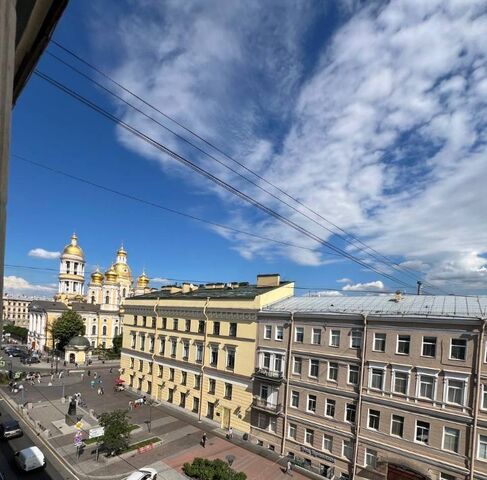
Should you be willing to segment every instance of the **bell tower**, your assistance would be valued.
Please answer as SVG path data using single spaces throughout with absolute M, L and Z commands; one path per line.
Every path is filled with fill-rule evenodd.
M 73 232 L 70 243 L 66 245 L 60 258 L 60 269 L 59 276 L 58 293 L 55 298 L 62 301 L 69 301 L 83 297 L 84 291 L 85 260 L 83 251 L 78 244 L 77 236 Z

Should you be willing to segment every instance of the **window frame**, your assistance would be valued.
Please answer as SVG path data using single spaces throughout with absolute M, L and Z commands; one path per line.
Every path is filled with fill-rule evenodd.
M 405 416 L 393 414 L 391 415 L 390 430 L 390 435 L 397 438 L 404 438 Z M 395 433 L 393 433 L 394 419 L 395 417 L 401 419 L 401 435 L 399 435 Z
M 450 341 L 449 356 L 449 360 L 464 361 L 468 360 L 467 359 L 467 352 L 468 344 L 467 339 L 457 338 L 451 338 Z M 455 340 L 457 340 L 465 342 L 464 347 L 459 347 L 464 349 L 464 358 L 456 358 L 452 356 L 453 342 Z M 456 347 L 459 348 L 458 344 Z
M 378 410 L 369 408 L 367 418 L 367 427 L 369 430 L 378 431 L 380 430 L 380 422 L 381 412 Z M 371 419 L 374 419 L 374 423 L 376 421 L 377 423 L 377 427 L 371 426 Z
M 477 459 L 482 461 L 487 462 L 487 435 L 483 435 L 479 433 L 477 439 L 477 448 L 476 457 Z M 483 443 L 485 446 L 484 450 L 485 452 L 485 457 L 481 457 L 480 454 L 480 448 Z M 480 439 L 484 439 L 483 441 Z
M 459 453 L 460 441 L 460 436 L 461 434 L 460 429 L 455 428 L 446 426 L 443 426 L 442 439 L 442 449 L 451 453 Z M 445 447 L 445 441 L 447 434 L 447 430 L 451 430 L 456 432 L 455 440 L 456 442 L 456 446 L 455 444 L 456 449 L 450 449 Z
M 336 401 L 335 399 L 327 398 L 326 397 L 325 402 L 324 416 L 328 418 L 333 418 L 334 420 L 336 413 Z M 328 409 L 329 405 L 333 410 L 333 415 L 329 415 L 328 413 Z
M 290 407 L 293 408 L 299 408 L 300 400 L 300 392 L 295 390 L 293 390 L 291 391 L 290 400 Z M 295 399 L 296 401 L 297 399 L 296 405 L 293 404 Z
M 319 377 L 319 367 L 320 363 L 319 360 L 315 359 L 311 359 L 309 360 L 308 377 L 318 379 Z M 316 366 L 316 375 L 312 375 L 312 371 Z
M 386 350 L 387 334 L 382 332 L 374 332 L 373 345 L 372 351 L 384 353 Z M 376 342 L 378 339 L 378 335 L 380 335 L 384 337 L 384 338 L 380 340 L 383 341 L 383 348 L 379 349 L 380 348 L 377 348 Z
M 425 357 L 426 358 L 436 358 L 438 342 L 437 337 L 429 336 L 423 336 L 422 339 L 421 356 Z M 434 345 L 434 355 L 426 355 L 424 351 L 425 345 Z M 425 338 L 429 340 L 434 339 L 434 344 L 431 342 L 425 342 Z
M 395 354 L 400 355 L 407 356 L 411 354 L 411 335 L 403 334 L 397 334 L 396 343 L 396 349 Z M 407 345 L 408 345 L 407 352 L 403 352 L 399 351 L 399 346 L 401 342 L 405 342 L 405 339 L 401 340 L 401 337 L 406 337 L 408 338 Z
M 304 343 L 304 327 L 295 327 L 294 336 L 294 342 L 297 343 Z M 301 339 L 302 340 L 298 340 L 298 334 Z
M 322 443 L 322 450 L 327 452 L 332 453 L 333 451 L 333 441 L 334 437 L 331 435 L 327 434 L 323 434 Z M 330 443 L 330 448 L 328 448 L 325 446 L 326 442 L 327 439 Z
M 313 327 L 311 331 L 311 344 L 314 345 L 321 345 L 322 343 L 322 329 L 319 327 Z M 317 339 L 318 341 L 316 342 L 315 336 L 319 337 Z
M 309 413 L 316 414 L 317 408 L 317 396 L 313 394 L 307 394 L 306 401 L 306 412 Z M 314 410 L 312 410 L 308 407 L 310 407 L 310 400 L 315 401 L 314 402 Z M 313 400 L 312 400 L 312 396 L 315 399 Z
M 356 328 L 355 329 L 351 329 L 350 334 L 350 348 L 353 349 L 358 349 L 362 348 L 363 344 L 363 331 Z M 360 334 L 359 344 L 358 346 L 354 346 L 354 342 L 357 338 L 357 334 Z
M 265 340 L 271 340 L 272 338 L 272 329 L 273 331 L 272 325 L 270 325 L 266 324 L 265 326 L 264 324 L 264 336 L 263 336 Z
M 338 362 L 328 362 L 327 375 L 327 380 L 332 382 L 336 383 L 338 382 L 339 370 L 339 366 Z M 331 378 L 330 373 L 332 369 L 331 365 L 335 366 L 333 368 L 334 372 L 336 370 L 336 379 Z
M 354 365 L 348 364 L 348 373 L 347 382 L 349 385 L 353 385 L 355 386 L 359 385 L 360 377 L 360 367 L 356 365 Z M 353 373 L 356 373 L 356 382 L 352 382 L 351 379 L 352 368 L 357 370 L 353 370 Z
M 331 329 L 330 332 L 329 342 L 329 346 L 335 348 L 339 348 L 340 346 L 340 344 L 341 330 L 337 329 Z M 333 339 L 334 337 L 338 339 L 337 345 L 333 343 Z M 334 333 L 337 333 L 338 331 L 338 337 L 334 336 Z
M 430 445 L 431 435 L 431 424 L 428 422 L 424 422 L 426 421 L 416 419 L 415 422 L 415 427 L 414 442 L 425 445 Z M 421 441 L 423 440 L 418 440 L 418 424 L 420 423 L 427 424 L 428 426 L 428 440 L 425 442 Z M 423 428 L 425 427 L 420 427 Z
M 292 373 L 294 375 L 302 375 L 302 357 L 299 357 L 293 356 L 293 360 Z M 299 372 L 296 371 L 295 366 L 297 364 L 299 364 Z
M 284 337 L 284 327 L 279 325 L 277 325 L 275 331 L 275 340 L 278 341 L 283 341 Z M 280 334 L 278 337 L 278 332 L 280 332 Z

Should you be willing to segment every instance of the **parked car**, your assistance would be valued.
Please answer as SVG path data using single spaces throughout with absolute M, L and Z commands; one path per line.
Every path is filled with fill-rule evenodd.
M 24 351 L 16 348 L 14 349 L 7 349 L 5 350 L 6 354 L 12 357 L 24 357 L 22 358 L 28 357 L 28 354 Z
M 15 453 L 15 461 L 18 467 L 22 470 L 26 472 L 42 468 L 45 468 L 46 462 L 44 455 L 40 449 L 36 446 L 32 446 L 24 449 Z
M 25 364 L 33 364 L 40 363 L 40 359 L 38 357 L 34 356 L 29 356 L 31 357 L 21 357 L 21 362 Z
M 156 480 L 157 478 L 157 472 L 155 469 L 148 467 L 144 467 L 130 474 L 125 480 Z
M 0 438 L 5 439 L 17 438 L 23 435 L 23 432 L 17 420 L 9 420 L 0 424 Z

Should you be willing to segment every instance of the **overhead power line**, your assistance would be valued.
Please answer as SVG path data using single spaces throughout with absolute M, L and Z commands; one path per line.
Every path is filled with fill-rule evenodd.
M 279 213 L 251 197 L 245 193 L 204 169 L 193 162 L 157 141 L 148 135 L 135 128 L 109 112 L 90 100 L 44 73 L 36 69 L 34 74 L 90 108 L 136 136 L 195 172 L 213 182 L 249 204 L 255 207 L 284 224 L 290 227 L 346 258 L 384 277 L 409 288 L 415 288 L 403 281 L 375 267 L 339 248 Z
M 359 250 L 379 262 L 398 272 L 403 273 L 417 281 L 418 276 L 415 272 L 397 263 L 385 256 L 342 228 L 282 189 L 222 150 L 222 149 L 198 134 L 151 104 L 75 53 L 57 42 L 51 41 L 56 46 L 96 72 L 133 97 L 195 137 L 266 184 L 272 187 L 288 198 L 315 215 L 325 222 L 342 232 L 346 237 L 327 227 L 302 211 L 229 166 L 211 154 L 157 120 L 95 80 L 61 58 L 49 51 L 47 53 L 61 63 L 96 85 L 103 90 L 188 144 L 203 154 L 215 161 L 254 186 L 306 218 Z M 423 284 L 442 291 L 442 289 L 423 280 Z

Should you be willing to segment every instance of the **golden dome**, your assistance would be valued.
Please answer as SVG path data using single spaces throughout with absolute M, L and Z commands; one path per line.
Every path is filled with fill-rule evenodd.
M 105 272 L 105 280 L 108 282 L 116 282 L 117 280 L 117 273 L 115 270 L 113 265 L 111 265 L 109 269 Z
M 137 287 L 142 288 L 146 288 L 148 285 L 150 280 L 146 275 L 144 270 L 141 275 L 138 277 L 137 282 Z
M 119 262 L 118 262 L 114 265 L 114 269 L 118 277 L 121 278 L 131 280 L 132 278 L 130 267 L 125 263 Z
M 103 274 L 100 272 L 98 266 L 96 270 L 96 271 L 91 274 L 91 282 L 92 284 L 101 285 L 104 278 Z
M 70 244 L 66 245 L 63 251 L 63 256 L 64 254 L 75 255 L 84 258 L 84 254 L 82 249 L 79 247 L 76 234 L 74 233 L 73 233 Z
M 117 252 L 117 256 L 127 256 L 127 253 L 123 246 L 123 243 L 120 248 L 119 248 Z

